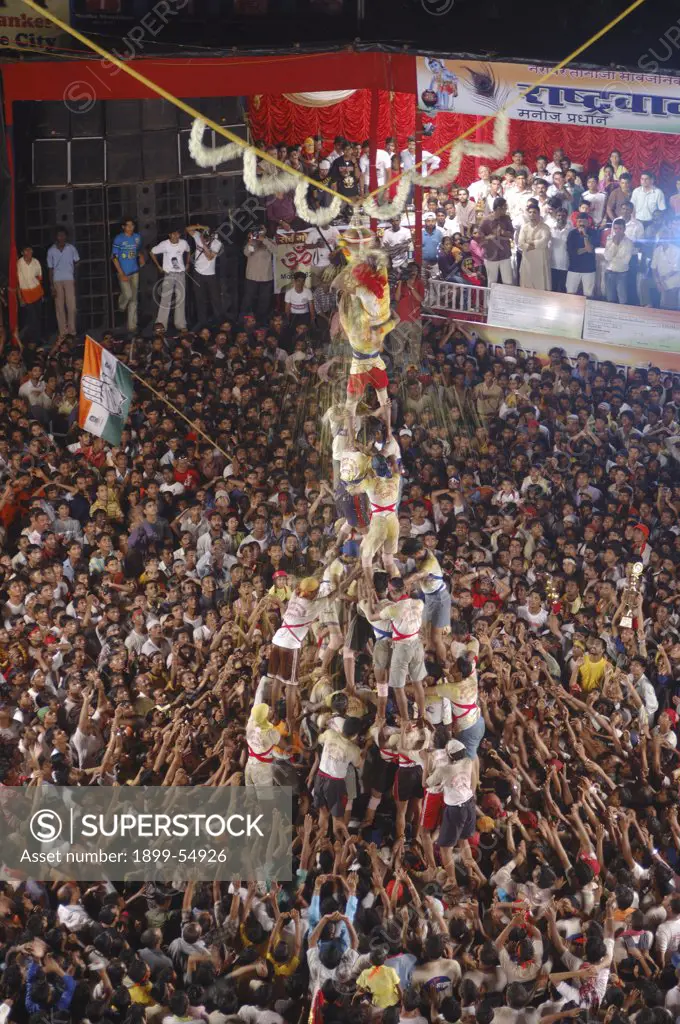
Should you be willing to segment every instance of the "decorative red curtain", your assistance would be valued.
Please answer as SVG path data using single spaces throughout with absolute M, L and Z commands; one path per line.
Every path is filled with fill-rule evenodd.
M 625 164 L 635 178 L 645 169 L 653 170 L 664 189 L 674 191 L 676 176 L 680 175 L 680 135 L 651 133 L 591 127 L 570 127 L 512 120 L 510 135 L 510 149 L 522 148 L 530 165 L 540 153 L 551 157 L 554 149 L 562 145 L 573 162 L 589 169 L 597 169 L 605 161 L 612 149 L 620 149 Z M 352 96 L 334 107 L 313 109 L 294 105 L 283 97 L 264 95 L 249 100 L 249 116 L 253 138 L 296 143 L 311 135 L 322 133 L 330 145 L 337 134 L 360 142 L 369 137 L 371 93 L 367 90 L 359 90 Z M 404 148 L 407 136 L 413 134 L 415 126 L 415 95 L 408 93 L 390 93 L 381 91 L 379 106 L 379 138 L 382 142 L 387 135 L 397 135 L 399 149 Z M 475 125 L 480 119 L 472 115 L 442 113 L 436 117 L 433 134 L 423 142 L 427 149 L 435 151 Z M 460 180 L 472 180 L 479 160 L 464 158 Z M 493 125 L 485 124 L 469 136 L 474 141 L 491 141 Z

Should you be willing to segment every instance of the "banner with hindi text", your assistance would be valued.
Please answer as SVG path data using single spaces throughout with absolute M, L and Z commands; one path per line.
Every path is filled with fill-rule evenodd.
M 676 132 L 680 113 L 680 79 L 669 75 L 609 70 L 562 69 L 542 83 L 550 68 L 546 66 L 467 60 L 450 60 L 422 56 L 417 58 L 417 92 L 419 109 L 432 115 L 441 111 L 486 116 L 504 108 L 512 119 L 573 126 L 591 126 L 650 132 Z

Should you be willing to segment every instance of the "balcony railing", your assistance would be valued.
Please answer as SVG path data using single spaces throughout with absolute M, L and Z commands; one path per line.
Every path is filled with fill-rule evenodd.
M 479 322 L 486 320 L 488 308 L 489 288 L 468 285 L 436 279 L 430 279 L 426 284 L 425 307 L 433 311 L 457 315 L 463 319 L 467 319 Z

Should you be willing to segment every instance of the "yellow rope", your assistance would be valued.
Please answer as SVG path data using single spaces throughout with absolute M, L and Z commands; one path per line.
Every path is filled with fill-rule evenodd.
M 141 376 L 127 367 L 131 375 L 139 381 L 146 388 L 161 401 L 167 405 L 191 427 L 193 431 L 202 436 L 211 446 L 219 451 L 229 462 L 232 458 L 219 444 L 192 421 L 183 413 L 165 396 L 159 392 Z
M 555 74 L 579 56 L 590 46 L 605 35 L 634 10 L 642 5 L 647 0 L 635 0 L 628 7 L 556 65 L 525 90 L 521 92 L 497 111 L 484 117 L 458 136 L 453 142 L 449 142 L 435 151 L 434 155 L 438 155 L 450 149 L 456 143 L 466 138 L 507 110 L 511 102 L 521 99 L 538 86 L 543 84 L 552 78 Z M 406 172 L 401 172 L 383 185 L 365 195 L 364 200 L 372 198 L 402 178 Z M 414 165 L 414 170 L 423 167 L 423 160 Z
M 148 89 L 175 106 L 194 119 L 199 119 L 216 132 L 244 149 L 248 148 L 262 159 L 286 172 L 308 182 L 312 186 L 322 190 L 337 198 L 339 194 L 333 189 L 295 169 L 255 147 L 251 146 L 241 138 L 223 126 L 213 121 L 197 110 L 136 70 L 130 63 L 121 60 L 60 19 L 52 12 L 40 6 L 33 0 L 21 1 L 41 16 L 49 20 L 64 32 L 69 34 L 101 57 L 129 75 Z
M 39 5 L 33 0 L 21 0 L 24 4 L 90 49 L 132 77 L 160 97 L 173 104 L 194 119 L 200 119 L 218 134 L 245 149 L 249 146 L 243 139 L 216 123 L 139 72 L 129 63 L 121 60 L 57 17 L 54 13 Z M 516 99 L 521 99 L 538 86 L 545 83 L 623 20 L 633 11 L 642 5 L 647 0 L 635 0 L 628 7 L 561 61 L 546 74 L 542 76 L 526 90 L 520 93 Z M 262 159 L 288 173 L 304 180 L 309 184 L 330 194 L 335 198 L 338 194 L 335 190 L 295 169 L 255 147 L 249 147 Z M 450 149 L 456 143 L 468 137 L 484 125 L 494 120 L 497 114 L 508 109 L 509 101 L 502 109 L 484 117 L 456 138 L 438 149 L 434 155 L 438 155 Z M 344 201 L 358 206 L 366 200 L 374 197 L 403 177 L 403 172 L 362 198 Z M 412 170 L 420 169 L 424 163 L 420 161 Z

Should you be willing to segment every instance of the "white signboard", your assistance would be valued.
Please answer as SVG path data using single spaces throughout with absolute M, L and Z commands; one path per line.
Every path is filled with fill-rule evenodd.
M 676 133 L 680 106 L 676 77 L 658 73 L 659 64 L 644 54 L 640 61 L 641 70 L 634 72 L 612 69 L 593 70 L 568 67 L 551 74 L 551 67 L 499 62 L 445 59 L 421 56 L 417 58 L 418 108 L 431 115 L 446 112 L 489 116 L 504 108 L 512 119 L 566 126 L 598 126 L 616 129 Z
M 615 346 L 623 345 L 635 349 L 680 353 L 680 319 L 676 311 L 619 305 L 587 300 L 586 305 L 583 332 L 584 340 L 600 341 Z
M 586 300 L 581 296 L 521 288 L 509 285 L 492 284 L 487 321 L 488 325 L 524 330 L 562 337 L 577 339 L 582 338 L 582 333 Z
M 61 46 L 68 37 L 47 18 L 24 5 L 20 0 L 0 0 L 0 49 L 14 48 L 19 49 L 24 48 L 32 52 L 36 49 L 46 51 L 55 50 Z M 45 0 L 44 8 L 68 25 L 70 16 L 70 7 L 69 0 Z

